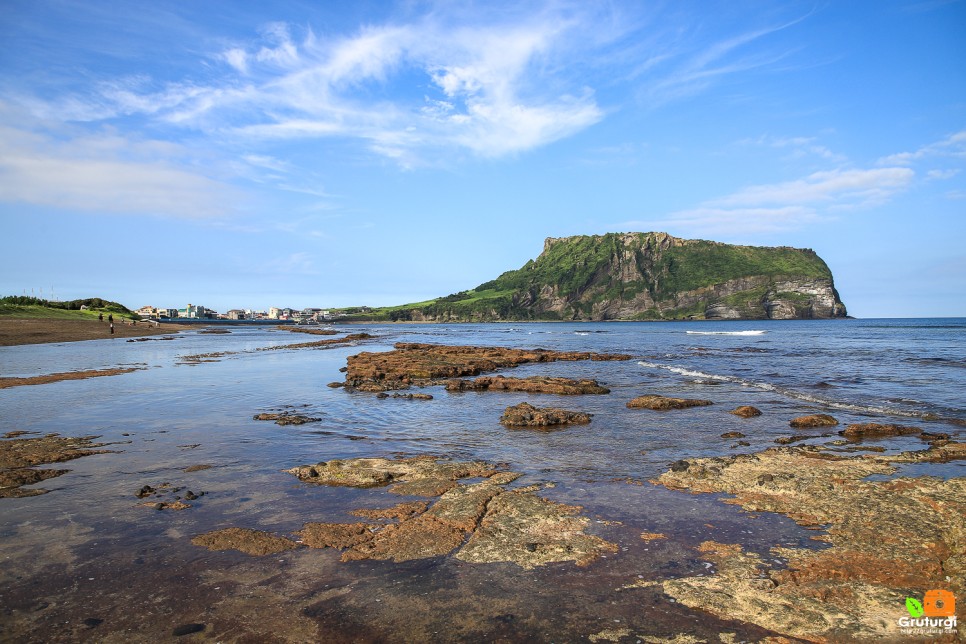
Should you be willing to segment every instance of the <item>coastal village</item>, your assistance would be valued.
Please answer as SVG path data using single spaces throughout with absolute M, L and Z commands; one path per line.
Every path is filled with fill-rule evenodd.
M 143 306 L 135 311 L 141 318 L 167 322 L 176 318 L 179 322 L 192 321 L 212 321 L 217 320 L 283 322 L 303 324 L 318 324 L 332 321 L 345 317 L 346 313 L 318 308 L 305 308 L 300 310 L 289 308 L 270 307 L 267 312 L 250 309 L 232 309 L 223 313 L 198 305 L 189 304 L 184 308 L 165 308 L 150 306 Z M 369 312 L 369 307 L 359 307 L 358 312 Z

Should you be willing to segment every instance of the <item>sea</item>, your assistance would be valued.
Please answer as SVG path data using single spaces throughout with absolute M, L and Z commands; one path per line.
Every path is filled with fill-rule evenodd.
M 846 424 L 868 422 L 914 425 L 961 440 L 966 432 L 966 318 L 781 321 L 337 325 L 336 332 L 372 334 L 372 339 L 327 348 L 262 350 L 321 338 L 268 327 L 229 326 L 228 333 L 181 332 L 171 339 L 103 340 L 0 348 L 0 377 L 20 377 L 131 366 L 130 374 L 0 389 L 0 431 L 97 437 L 109 452 L 54 465 L 70 472 L 35 485 L 48 494 L 0 501 L 0 641 L 156 641 L 180 631 L 219 641 L 333 641 L 576 641 L 616 629 L 662 637 L 685 633 L 714 638 L 726 630 L 745 640 L 764 635 L 753 627 L 720 620 L 676 604 L 656 590 L 621 591 L 630 581 L 712 573 L 694 549 L 702 541 L 737 542 L 764 555 L 774 546 L 823 548 L 811 531 L 780 515 L 752 515 L 714 495 L 673 491 L 649 483 L 677 460 L 759 452 L 794 434 L 798 445 L 834 445 Z M 446 557 L 400 563 L 373 561 L 341 563 L 337 551 L 304 549 L 266 557 L 207 550 L 191 544 L 192 536 L 232 525 L 290 536 L 308 521 L 350 522 L 349 510 L 362 506 L 386 507 L 401 500 L 383 492 L 303 485 L 283 469 L 334 459 L 418 455 L 489 461 L 523 474 L 518 485 L 540 484 L 543 497 L 577 506 L 591 521 L 591 532 L 619 545 L 619 550 L 584 568 L 567 561 L 526 571 L 511 563 L 470 564 Z M 501 371 L 508 376 L 544 375 L 594 379 L 611 390 L 607 395 L 566 396 L 499 392 L 447 393 L 441 385 L 417 389 L 433 400 L 386 398 L 327 385 L 342 381 L 348 355 L 391 350 L 397 341 L 631 354 L 632 360 L 537 363 Z M 504 408 L 522 402 L 591 413 L 592 423 L 546 432 L 507 429 L 498 422 Z M 134 495 L 144 484 L 206 492 L 185 511 L 155 511 Z M 663 412 L 626 408 L 626 401 L 647 394 L 712 400 L 711 406 Z M 896 475 L 962 477 L 964 463 L 897 466 Z M 864 442 L 885 453 L 925 448 L 919 438 L 906 436 Z M 790 419 L 819 412 L 837 418 L 838 427 L 793 431 Z M 252 418 L 261 412 L 296 412 L 319 420 L 284 427 Z M 740 405 L 754 405 L 763 415 L 746 419 L 727 413 Z M 643 542 L 641 532 L 666 534 L 660 542 Z M 721 436 L 740 431 L 741 440 Z

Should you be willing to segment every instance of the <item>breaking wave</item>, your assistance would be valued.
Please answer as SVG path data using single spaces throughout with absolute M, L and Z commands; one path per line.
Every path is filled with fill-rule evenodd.
M 765 334 L 766 330 L 754 330 L 732 331 L 695 331 L 689 330 L 685 333 L 695 335 L 721 335 L 744 336 L 752 336 Z
M 667 364 L 639 361 L 638 365 L 648 368 L 661 369 L 692 378 L 732 383 L 747 387 L 751 387 L 799 400 L 814 403 L 831 408 L 863 413 L 881 414 L 913 418 L 921 418 L 925 412 L 919 411 L 911 411 L 893 408 L 844 402 L 838 401 L 823 397 L 801 392 L 767 382 L 757 381 L 739 377 L 708 373 Z

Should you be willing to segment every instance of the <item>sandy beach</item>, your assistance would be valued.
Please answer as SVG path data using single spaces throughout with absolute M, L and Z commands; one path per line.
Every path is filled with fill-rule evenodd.
M 69 342 L 111 338 L 109 324 L 106 320 L 102 322 L 94 320 L 32 319 L 0 318 L 0 346 L 10 346 L 32 344 Z M 195 327 L 168 323 L 163 323 L 159 326 L 146 322 L 131 323 L 125 320 L 115 320 L 113 338 L 128 338 L 168 334 Z

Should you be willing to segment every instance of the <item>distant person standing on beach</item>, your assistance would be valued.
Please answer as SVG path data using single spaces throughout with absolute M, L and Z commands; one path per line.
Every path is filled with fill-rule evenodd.
M 114 329 L 114 325 L 113 321 L 110 321 L 110 333 L 112 336 L 115 332 Z
M 102 322 L 103 322 L 103 313 L 99 313 L 99 321 Z

